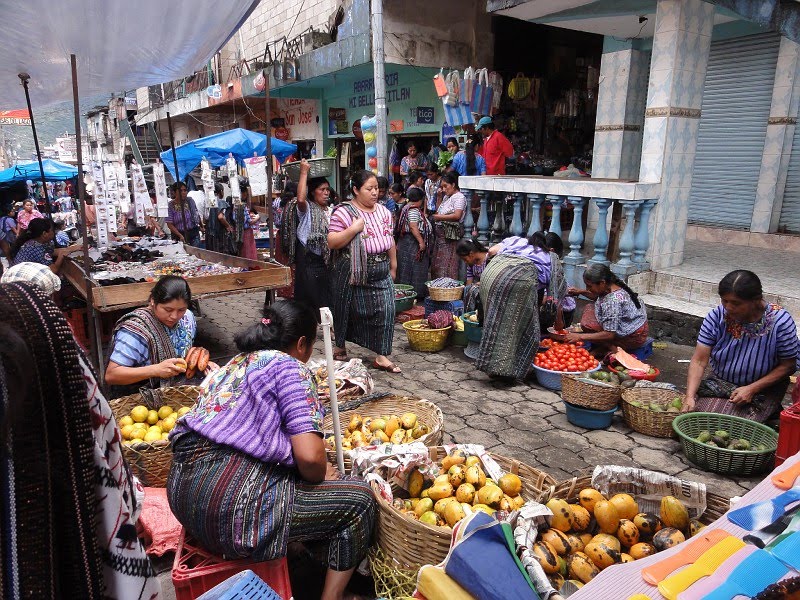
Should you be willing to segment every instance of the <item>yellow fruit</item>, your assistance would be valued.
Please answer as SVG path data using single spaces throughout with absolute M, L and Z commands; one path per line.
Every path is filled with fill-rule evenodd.
M 514 500 L 509 496 L 504 494 L 501 500 L 498 508 L 502 511 L 509 512 L 514 511 Z
M 594 511 L 594 516 L 601 531 L 610 534 L 615 534 L 619 527 L 620 519 L 619 514 L 614 504 L 609 501 L 600 501 L 595 504 Z
M 571 549 L 570 552 L 576 552 L 583 551 L 585 544 L 579 535 L 575 534 L 570 534 L 566 536 L 568 541 Z
M 149 427 L 149 425 L 145 422 L 138 422 L 133 424 L 133 428 L 136 429 L 140 429 L 145 431 L 146 432 Z
M 634 517 L 633 522 L 639 531 L 641 539 L 649 539 L 662 528 L 662 523 L 658 516 L 650 513 L 639 513 Z
M 391 436 L 396 430 L 400 428 L 399 418 L 395 417 L 392 417 L 385 421 L 385 426 L 384 430 L 387 436 Z
M 563 532 L 569 532 L 574 526 L 574 517 L 569 504 L 563 500 L 554 498 L 547 502 L 546 506 L 550 509 L 553 514 L 551 522 L 552 527 Z
M 525 499 L 520 495 L 519 495 L 513 498 L 513 500 L 514 510 L 518 510 L 522 508 L 523 507 L 525 503 Z
M 146 420 L 150 425 L 154 425 L 158 422 L 159 418 L 158 413 L 156 410 L 150 410 L 148 413 Z
M 650 556 L 656 553 L 656 549 L 653 545 L 648 543 L 641 542 L 636 544 L 630 548 L 628 554 L 635 560 L 636 560 Z
M 380 444 L 389 443 L 390 441 L 390 437 L 384 432 L 386 431 L 379 430 L 375 432 L 375 438 L 377 438 Z
M 592 538 L 593 538 L 592 534 L 588 533 L 580 533 L 576 535 L 580 538 L 583 546 L 584 546 L 591 542 Z
M 617 534 L 616 532 L 617 537 L 623 545 L 629 548 L 639 542 L 639 530 L 633 522 L 627 519 L 621 519 Z
M 685 535 L 676 528 L 668 527 L 659 531 L 653 538 L 653 544 L 658 551 L 662 551 L 673 547 L 685 541 Z
M 409 412 L 410 413 L 405 413 L 400 417 L 400 421 L 401 425 L 404 429 L 408 429 L 413 430 L 413 429 L 417 422 L 417 415 Z
M 408 490 L 411 497 L 418 497 L 422 490 L 424 479 L 421 473 L 415 468 L 410 474 L 408 480 Z
M 551 545 L 544 541 L 537 541 L 531 549 L 532 554 L 542 567 L 546 574 L 554 574 L 558 572 L 560 567 L 557 554 L 555 550 Z
M 447 504 L 444 509 L 444 520 L 452 527 L 459 521 L 465 517 L 465 511 L 461 503 L 455 501 Z
M 163 422 L 162 426 L 162 430 L 165 432 L 170 432 L 175 426 L 176 422 L 173 418 L 168 418 Z
M 177 412 L 178 416 L 180 417 L 184 415 L 190 411 L 192 409 L 189 407 L 181 407 Z
M 416 426 L 413 429 L 410 436 L 414 439 L 418 439 L 428 434 L 430 429 L 424 424 L 418 422 Z
M 466 467 L 470 467 L 474 465 L 481 465 L 481 461 L 479 457 L 474 455 L 466 458 Z
M 405 431 L 401 429 L 397 429 L 390 437 L 390 442 L 396 445 L 403 444 L 405 440 Z
M 689 536 L 692 537 L 698 533 L 706 526 L 696 519 L 691 519 L 689 527 Z
M 616 508 L 621 519 L 625 519 L 632 520 L 639 512 L 638 504 L 636 502 L 633 497 L 628 494 L 617 494 L 612 497 L 609 500 Z
M 508 473 L 499 478 L 498 484 L 504 494 L 505 494 L 512 498 L 518 495 L 522 489 L 522 483 L 520 478 L 514 474 Z
M 434 526 L 441 526 L 443 522 L 441 518 L 433 511 L 429 511 L 424 513 L 419 517 L 419 521 L 426 524 Z
M 370 423 L 369 428 L 370 432 L 374 432 L 378 430 L 385 430 L 386 426 L 386 422 L 383 418 L 379 418 L 374 420 Z
M 619 561 L 620 557 L 620 552 L 600 543 L 591 543 L 585 547 L 584 552 L 600 570 L 604 569 Z
M 621 546 L 620 542 L 614 535 L 608 534 L 600 533 L 591 538 L 585 545 L 586 547 L 590 544 L 599 544 L 604 545 L 610 548 L 619 552 L 621 550 Z
M 453 495 L 453 486 L 449 483 L 435 483 L 432 487 L 428 489 L 428 497 L 436 501 Z
M 433 501 L 429 498 L 424 498 L 419 500 L 419 501 L 414 508 L 414 512 L 419 518 L 426 512 L 433 510 L 434 506 Z
M 134 422 L 130 415 L 126 415 L 119 420 L 118 424 L 121 428 L 128 425 L 133 425 Z
M 600 492 L 592 488 L 585 488 L 579 492 L 579 501 L 580 505 L 591 513 L 593 513 L 596 503 L 605 499 Z
M 556 529 L 551 528 L 547 530 L 542 534 L 541 539 L 552 547 L 557 554 L 564 556 L 579 549 L 573 548 L 569 538 L 566 534 Z
M 130 415 L 133 421 L 138 423 L 146 421 L 148 416 L 149 410 L 144 406 L 140 405 L 132 408 Z
M 494 509 L 484 504 L 474 504 L 472 507 L 473 512 L 476 511 L 481 511 L 491 516 L 496 512 Z
M 454 488 L 458 488 L 461 484 L 465 482 L 466 474 L 465 470 L 462 465 L 454 465 L 448 470 L 449 482 Z
M 174 412 L 172 408 L 170 406 L 164 405 L 159 408 L 157 412 L 160 419 L 164 419 L 166 418 Z
M 569 576 L 574 579 L 577 579 L 586 584 L 599 574 L 599 570 L 587 555 L 582 552 L 575 552 L 568 557 L 568 564 Z
M 162 435 L 162 440 L 168 440 L 169 434 L 168 432 L 164 432 Z
M 156 425 L 152 425 L 154 426 L 149 427 L 146 433 L 150 433 L 157 434 L 160 436 L 163 432 L 162 428 Z
M 473 485 L 469 483 L 463 483 L 457 488 L 456 493 L 456 497 L 459 502 L 473 503 L 475 497 L 476 491 Z
M 477 489 L 483 488 L 486 484 L 486 476 L 481 467 L 477 465 L 473 465 L 467 469 L 466 474 L 466 482 L 472 484 Z
M 503 494 L 501 488 L 491 485 L 487 485 L 478 489 L 476 496 L 479 504 L 484 504 L 496 509 L 500 507 L 500 503 L 503 499 Z
M 634 561 L 633 557 L 628 554 L 624 553 L 620 553 L 620 562 L 623 563 L 627 563 L 632 562 Z
M 123 439 L 127 440 L 131 440 L 132 431 L 133 433 L 134 429 L 133 425 L 129 424 L 127 424 L 121 428 L 121 433 L 123 437 Z
M 363 418 L 359 415 L 353 415 L 348 426 L 349 432 L 353 432 L 361 428 L 363 422 Z
M 588 528 L 591 520 L 591 516 L 588 510 L 577 504 L 571 504 L 570 508 L 573 514 L 573 518 L 574 522 L 573 526 L 576 531 L 583 531 Z
M 433 511 L 440 516 L 444 518 L 444 511 L 447 505 L 451 503 L 458 502 L 455 497 L 450 496 L 439 500 L 435 503 L 433 507 Z
M 152 430 L 154 431 L 148 431 L 145 435 L 143 439 L 146 442 L 152 442 L 161 440 L 162 434 L 159 429 L 158 431 Z
M 671 527 L 680 530 L 686 530 L 689 525 L 689 516 L 688 511 L 683 503 L 673 496 L 666 496 L 662 498 L 660 506 L 660 517 L 665 527 Z
M 429 497 L 428 496 L 428 493 L 430 488 L 425 488 L 420 494 L 420 499 Z

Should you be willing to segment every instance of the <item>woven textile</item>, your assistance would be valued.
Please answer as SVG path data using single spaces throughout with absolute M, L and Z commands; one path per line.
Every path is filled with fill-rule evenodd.
M 19 282 L 32 284 L 42 291 L 46 296 L 50 296 L 61 289 L 61 280 L 49 267 L 39 263 L 27 262 L 22 262 L 10 268 L 4 272 L 0 281 L 3 283 L 12 283 Z
M 448 277 L 454 279 L 458 279 L 460 258 L 456 252 L 458 241 L 451 241 L 444 238 L 444 226 L 437 223 L 435 230 L 435 239 L 432 259 L 431 264 L 431 274 L 433 279 L 437 278 Z
M 412 234 L 408 233 L 401 236 L 397 244 L 397 263 L 398 261 L 396 283 L 413 285 L 418 298 L 423 298 L 427 296 L 427 289 L 426 282 L 429 278 L 430 260 L 427 251 L 420 254 L 419 249 L 419 244 Z

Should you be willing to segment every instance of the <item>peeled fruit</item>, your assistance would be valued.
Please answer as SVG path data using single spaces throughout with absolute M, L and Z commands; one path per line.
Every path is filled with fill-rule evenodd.
M 636 544 L 630 548 L 628 553 L 634 560 L 638 560 L 652 555 L 656 553 L 656 548 L 651 543 L 641 542 Z
M 424 481 L 422 474 L 415 468 L 410 474 L 408 480 L 408 490 L 411 497 L 418 497 L 421 493 Z
M 639 513 L 634 517 L 633 521 L 640 533 L 640 538 L 645 539 L 649 539 L 662 528 L 662 523 L 658 516 L 651 513 Z
M 605 533 L 612 534 L 616 533 L 619 527 L 620 519 L 619 514 L 614 504 L 609 501 L 600 501 L 595 504 L 594 511 L 594 516 L 601 531 Z
M 545 505 L 552 511 L 553 515 L 551 522 L 552 527 L 563 532 L 568 532 L 574 527 L 574 517 L 570 506 L 566 501 L 559 499 L 552 499 Z
M 168 406 L 164 405 L 159 408 L 157 412 L 159 418 L 161 419 L 165 419 L 169 416 L 174 412 L 172 408 Z
M 559 563 L 557 554 L 553 547 L 545 541 L 537 541 L 531 550 L 533 555 L 547 574 L 556 574 L 559 570 Z
M 585 547 L 584 552 L 600 570 L 604 569 L 618 562 L 620 558 L 620 552 L 602 543 L 591 543 Z
M 673 496 L 666 496 L 662 498 L 660 506 L 660 516 L 661 520 L 666 527 L 671 527 L 680 530 L 686 530 L 689 525 L 689 517 L 688 510 L 682 502 Z
M 472 484 L 477 489 L 483 488 L 486 484 L 486 476 L 485 474 L 479 465 L 474 465 L 466 469 L 466 482 Z
M 461 503 L 455 501 L 447 504 L 445 507 L 443 516 L 448 525 L 453 526 L 465 516 L 465 512 Z
M 599 502 L 605 499 L 600 492 L 592 488 L 585 488 L 579 492 L 579 504 L 590 513 L 594 512 L 595 505 Z
M 448 470 L 449 482 L 454 488 L 458 488 L 461 484 L 465 482 L 466 476 L 466 472 L 462 465 L 454 465 Z
M 428 489 L 428 497 L 435 501 L 448 497 L 453 495 L 453 486 L 449 483 L 435 483 L 432 487 Z
M 138 423 L 145 422 L 147 419 L 149 411 L 145 406 L 140 405 L 132 408 L 130 415 L 133 421 Z
M 521 493 L 522 487 L 522 481 L 517 475 L 510 473 L 502 475 L 498 481 L 498 485 L 503 492 L 505 494 L 513 498 Z
M 563 556 L 572 552 L 573 548 L 570 542 L 570 537 L 566 534 L 556 529 L 550 528 L 541 535 L 541 540 L 549 544 L 554 549 L 556 553 Z
M 570 508 L 573 514 L 574 528 L 577 531 L 583 531 L 588 528 L 591 520 L 591 516 L 588 510 L 581 506 L 573 504 Z
M 653 540 L 653 544 L 658 551 L 662 551 L 675 546 L 685 541 L 685 537 L 683 533 L 676 528 L 666 527 L 654 535 Z
M 636 502 L 633 497 L 628 494 L 617 494 L 612 497 L 609 500 L 616 508 L 620 518 L 630 520 L 634 518 L 639 512 L 638 504 Z
M 622 545 L 629 548 L 639 542 L 639 531 L 633 521 L 626 519 L 621 519 L 617 534 L 616 534 Z
M 373 433 L 379 430 L 385 430 L 386 426 L 386 422 L 383 418 L 378 418 L 370 422 L 369 429 Z
M 491 485 L 487 485 L 480 488 L 477 492 L 476 497 L 479 504 L 484 504 L 494 508 L 499 508 L 500 503 L 503 498 L 502 490 L 498 487 Z
M 475 498 L 476 491 L 473 485 L 469 483 L 463 483 L 457 488 L 456 493 L 456 499 L 460 502 L 472 503 Z
M 451 496 L 438 500 L 433 507 L 433 511 L 438 515 L 442 517 L 444 516 L 444 511 L 447 505 L 454 502 L 457 502 L 457 499 Z
M 599 570 L 589 557 L 584 552 L 575 552 L 569 556 L 567 560 L 568 564 L 568 569 L 570 578 L 576 579 L 586 584 L 599 574 Z
M 419 516 L 419 521 L 426 524 L 434 526 L 441 526 L 443 522 L 439 516 L 433 511 L 428 511 Z
M 405 429 L 413 429 L 417 422 L 418 418 L 416 414 L 412 413 L 404 413 L 400 418 L 401 426 Z

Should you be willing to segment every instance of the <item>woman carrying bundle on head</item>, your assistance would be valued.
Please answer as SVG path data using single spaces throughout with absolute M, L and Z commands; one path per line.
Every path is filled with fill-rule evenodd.
M 398 266 L 396 283 L 412 285 L 418 299 L 424 299 L 427 294 L 426 280 L 428 280 L 430 265 L 429 250 L 432 239 L 432 231 L 431 226 L 425 215 L 424 203 L 425 199 L 424 193 L 419 188 L 410 188 L 407 193 L 408 200 L 401 211 L 395 229 L 395 236 L 397 240 L 397 258 Z

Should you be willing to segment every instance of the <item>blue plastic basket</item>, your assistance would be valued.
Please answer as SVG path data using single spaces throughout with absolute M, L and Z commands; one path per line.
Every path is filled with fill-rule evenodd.
M 577 373 L 571 372 L 556 371 L 545 369 L 534 364 L 533 367 L 536 373 L 538 382 L 544 387 L 551 390 L 560 391 L 562 388 L 561 377 L 564 373 L 573 375 Z M 581 372 L 592 372 L 600 370 L 602 367 L 602 362 L 592 369 Z
M 278 594 L 251 570 L 248 569 L 234 575 L 201 595 L 197 600 L 282 600 Z
M 579 407 L 562 400 L 566 409 L 567 420 L 574 425 L 588 429 L 603 429 L 608 428 L 611 424 L 613 416 L 617 409 L 616 407 L 609 410 L 601 411 Z

